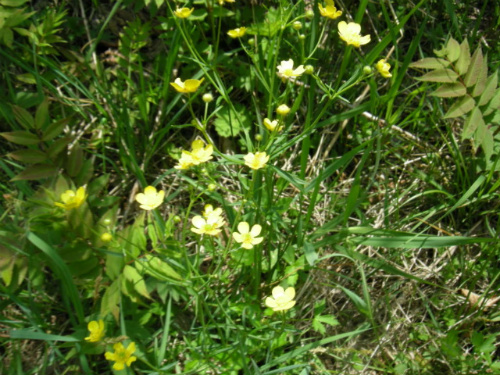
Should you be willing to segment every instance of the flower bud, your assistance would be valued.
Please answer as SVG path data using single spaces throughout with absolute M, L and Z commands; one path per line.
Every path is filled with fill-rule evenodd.
M 293 29 L 298 31 L 299 30 L 302 28 L 302 23 L 299 21 L 295 21 L 294 23 L 293 21 L 292 27 Z
M 314 73 L 314 67 L 311 65 L 307 65 L 303 68 L 305 69 L 305 73 L 310 75 Z
M 214 99 L 212 94 L 210 93 L 206 93 L 202 96 L 202 100 L 206 103 L 209 103 L 213 101 L 213 99 Z
M 290 109 L 286 104 L 282 104 L 276 109 L 276 113 L 279 115 L 283 116 L 287 115 L 290 111 Z
M 176 214 L 173 218 L 174 223 L 179 223 L 181 222 L 181 218 L 177 215 Z
M 100 241 L 106 242 L 110 242 L 112 239 L 113 238 L 111 234 L 109 233 L 103 233 L 100 238 L 102 240 Z
M 109 226 L 112 222 L 110 218 L 107 218 L 103 220 L 103 224 L 107 226 Z
M 306 11 L 305 16 L 307 19 L 311 19 L 314 18 L 314 11 L 311 9 L 310 9 Z
M 209 191 L 215 191 L 217 187 L 216 184 L 212 183 L 210 184 L 209 184 L 207 188 L 208 188 Z
M 263 138 L 261 134 L 256 134 L 255 137 L 256 141 L 262 141 Z
M 306 36 L 304 34 L 300 34 L 299 36 L 299 40 L 301 40 L 301 41 L 305 40 Z
M 248 40 L 248 44 L 251 46 L 253 46 L 255 43 L 255 39 L 253 38 L 249 38 Z
M 363 73 L 366 74 L 371 74 L 372 72 L 372 68 L 369 66 L 364 66 L 363 69 Z

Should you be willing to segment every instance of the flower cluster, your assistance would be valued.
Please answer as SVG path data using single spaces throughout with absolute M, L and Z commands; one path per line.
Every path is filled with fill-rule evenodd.
M 213 149 L 212 145 L 205 145 L 204 141 L 199 139 L 192 142 L 190 152 L 183 150 L 178 164 L 174 168 L 182 170 L 187 169 L 191 167 L 208 161 L 212 159 Z
M 70 190 L 66 190 L 61 196 L 62 203 L 56 201 L 54 204 L 59 207 L 69 210 L 80 207 L 84 202 L 87 197 L 85 187 L 79 187 L 76 191 Z
M 192 218 L 192 222 L 193 226 L 191 229 L 192 232 L 203 235 L 206 234 L 212 236 L 216 236 L 221 232 L 221 228 L 225 223 L 224 219 L 222 216 L 222 209 L 218 208 L 214 209 L 213 206 L 209 204 L 205 206 L 205 209 L 201 216 L 199 215 Z

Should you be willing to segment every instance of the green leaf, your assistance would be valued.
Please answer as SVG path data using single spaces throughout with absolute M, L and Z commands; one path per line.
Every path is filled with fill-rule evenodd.
M 500 109 L 500 88 L 498 88 L 495 92 L 492 98 L 486 107 L 483 111 L 484 116 L 486 116 L 490 114 L 494 111 Z
M 331 326 L 336 326 L 340 324 L 338 320 L 332 315 L 320 315 L 315 317 L 315 320 L 318 320 L 319 322 L 327 324 Z
M 15 7 L 19 7 L 29 1 L 30 0 L 0 0 L 0 4 L 4 6 Z
M 471 138 L 480 124 L 484 125 L 483 115 L 482 114 L 478 107 L 475 107 L 466 119 L 462 133 L 462 140 L 466 139 Z
M 493 135 L 488 126 L 482 124 L 478 124 L 477 129 L 474 135 L 474 142 L 477 147 L 481 146 L 485 155 L 487 160 L 491 159 L 494 149 L 494 139 Z
M 458 60 L 460 55 L 461 50 L 459 44 L 454 38 L 450 38 L 448 41 L 446 48 L 447 50 L 447 57 L 450 62 L 454 62 Z
M 421 81 L 430 82 L 434 82 L 451 83 L 455 82 L 458 78 L 459 77 L 457 73 L 450 69 L 439 69 L 427 73 L 422 76 L 417 78 L 417 80 Z
M 146 298 L 151 299 L 151 297 L 147 289 L 143 276 L 139 274 L 136 268 L 129 265 L 124 266 L 123 274 L 126 280 L 132 284 L 135 291 Z
M 469 46 L 467 38 L 466 37 L 462 43 L 461 42 L 460 49 L 460 56 L 455 65 L 455 67 L 460 76 L 464 75 L 467 71 L 469 67 L 471 60 L 471 58 Z
M 483 59 L 483 61 L 480 72 L 478 76 L 478 78 L 473 90 L 472 95 L 473 97 L 477 97 L 483 93 L 485 89 L 488 72 L 487 58 L 486 54 Z
M 45 98 L 41 104 L 38 107 L 36 111 L 35 118 L 35 122 L 34 124 L 36 129 L 41 129 L 45 127 L 49 120 L 48 109 L 48 98 Z
M 70 117 L 67 117 L 54 122 L 48 126 L 45 130 L 43 135 L 42 138 L 43 141 L 47 141 L 51 140 L 56 137 L 62 132 L 69 121 Z
M 434 91 L 428 95 L 444 98 L 459 97 L 464 96 L 467 92 L 466 87 L 460 82 L 457 82 L 453 83 L 448 83 L 444 84 Z
M 76 337 L 68 336 L 63 336 L 59 335 L 47 334 L 42 332 L 38 332 L 28 329 L 18 329 L 9 331 L 9 335 L 11 339 L 36 340 L 50 341 L 73 342 L 79 342 L 82 340 Z
M 65 168 L 69 176 L 73 177 L 77 176 L 80 171 L 82 167 L 83 161 L 83 151 L 77 143 L 72 147 L 66 160 Z
M 40 139 L 35 135 L 29 132 L 25 131 L 13 131 L 15 132 L 0 133 L 0 136 L 4 137 L 6 139 L 10 142 L 21 145 L 35 145 L 39 143 Z
M 444 59 L 438 58 L 424 58 L 422 59 L 417 61 L 410 64 L 409 63 L 409 67 L 413 68 L 430 69 L 443 69 L 449 66 L 450 62 Z
M 50 159 L 54 159 L 59 153 L 66 149 L 66 146 L 71 142 L 71 138 L 69 137 L 65 137 L 59 139 L 52 143 L 47 151 L 47 153 Z
M 314 245 L 306 241 L 305 240 L 303 248 L 305 257 L 310 266 L 314 266 L 318 259 L 319 258 L 317 253 L 316 253 Z
M 483 56 L 480 47 L 478 47 L 472 56 L 471 61 L 464 80 L 465 85 L 468 87 L 475 85 L 481 72 L 483 60 Z
M 447 113 L 445 114 L 443 118 L 445 119 L 458 117 L 463 115 L 467 113 L 473 109 L 476 105 L 474 99 L 468 95 L 466 95 L 451 106 Z
M 34 128 L 34 119 L 32 115 L 25 109 L 19 106 L 13 105 L 12 104 L 12 108 L 16 121 L 22 126 L 26 129 L 30 129 Z
M 119 277 L 107 288 L 102 298 L 101 303 L 101 307 L 100 314 L 102 318 L 106 317 L 110 312 L 114 317 L 118 322 L 120 307 L 119 309 L 120 297 L 120 289 L 121 281 Z
M 59 173 L 59 168 L 52 165 L 44 164 L 38 164 L 28 167 L 22 172 L 15 176 L 11 181 L 28 180 L 38 180 L 55 176 Z
M 244 106 L 240 104 L 235 104 L 235 111 L 233 111 L 227 106 L 218 111 L 214 123 L 215 128 L 217 132 L 220 136 L 227 137 L 235 136 L 242 130 L 242 126 L 247 128 L 251 126 L 251 122 L 248 116 L 248 112 Z
M 144 261 L 138 262 L 140 261 L 135 262 L 136 267 L 139 271 L 143 272 L 143 271 L 161 281 L 182 280 L 182 276 L 177 273 L 169 264 L 163 261 L 156 256 L 147 255 L 144 257 Z
M 8 154 L 7 155 L 7 156 L 24 163 L 40 163 L 44 162 L 47 158 L 47 154 L 43 152 L 38 150 L 30 149 L 21 149 Z
M 490 75 L 486 81 L 485 85 L 484 90 L 479 100 L 478 105 L 482 106 L 486 104 L 491 100 L 494 95 L 497 88 L 498 80 L 498 71 L 496 71 L 491 75 Z

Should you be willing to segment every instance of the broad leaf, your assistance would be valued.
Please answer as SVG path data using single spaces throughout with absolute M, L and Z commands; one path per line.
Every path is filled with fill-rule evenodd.
M 448 67 L 450 64 L 450 62 L 444 59 L 438 58 L 424 58 L 422 59 L 417 61 L 410 64 L 409 67 L 413 68 L 430 69 L 442 69 Z
M 454 62 L 458 60 L 461 52 L 459 43 L 454 39 L 450 38 L 448 42 L 446 47 L 447 51 L 447 57 L 450 62 Z
M 16 131 L 12 132 L 0 133 L 0 136 L 4 137 L 6 139 L 10 142 L 21 145 L 35 145 L 39 143 L 40 139 L 35 135 L 29 132 L 25 131 Z
M 480 95 L 484 92 L 487 78 L 488 70 L 487 60 L 487 56 L 488 55 L 484 56 L 482 66 L 476 83 L 473 91 L 471 96 L 476 97 Z
M 451 107 L 448 111 L 444 116 L 445 119 L 458 117 L 463 115 L 471 111 L 476 105 L 474 99 L 468 95 L 466 95 L 455 103 Z
M 457 73 L 450 69 L 438 69 L 425 74 L 417 79 L 418 80 L 428 82 L 454 83 L 458 78 L 459 77 Z
M 467 88 L 475 85 L 481 72 L 483 61 L 483 57 L 481 49 L 478 47 L 472 56 L 470 64 L 463 82 L 466 84 Z
M 44 164 L 38 164 L 28 167 L 22 172 L 15 176 L 11 181 L 26 180 L 38 180 L 55 176 L 59 173 L 59 168 L 52 165 Z
M 7 156 L 24 163 L 40 163 L 44 162 L 47 158 L 47 154 L 39 150 L 29 149 L 21 149 L 8 154 L 7 155 Z
M 13 105 L 12 104 L 12 108 L 16 121 L 22 126 L 26 129 L 30 129 L 34 128 L 35 122 L 33 116 L 25 109 L 19 106 Z
M 43 141 L 47 141 L 51 140 L 60 134 L 69 121 L 69 117 L 56 121 L 51 124 L 46 128 L 42 137 Z
M 500 109 L 500 88 L 495 91 L 495 92 L 492 98 L 486 107 L 483 111 L 483 114 L 486 116 L 490 114 L 494 111 Z
M 469 67 L 471 60 L 471 58 L 469 46 L 467 39 L 464 39 L 464 40 L 460 46 L 460 56 L 455 65 L 455 67 L 460 76 L 464 75 L 467 71 Z
M 495 93 L 496 88 L 497 90 L 498 78 L 498 73 L 496 70 L 486 81 L 484 89 L 479 101 L 478 106 L 482 106 L 488 103 L 492 98 Z
M 483 126 L 485 125 L 483 117 L 481 112 L 478 107 L 475 107 L 472 111 L 467 118 L 465 122 L 464 127 L 462 134 L 462 140 L 470 138 L 473 136 L 478 126 L 482 125 Z
M 435 96 L 444 98 L 459 97 L 464 96 L 467 92 L 466 88 L 463 84 L 459 82 L 454 82 L 456 83 L 450 83 L 444 84 L 430 94 L 431 96 Z

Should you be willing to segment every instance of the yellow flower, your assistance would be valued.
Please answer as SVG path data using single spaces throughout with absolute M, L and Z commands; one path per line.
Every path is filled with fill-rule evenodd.
M 256 153 L 251 153 L 247 154 L 244 158 L 245 162 L 245 166 L 246 165 L 252 169 L 256 170 L 264 167 L 269 159 L 269 156 L 264 152 L 258 152 Z
M 194 10 L 194 8 L 191 8 L 191 9 L 183 7 L 184 8 L 178 8 L 173 12 L 176 17 L 181 18 L 187 18 L 191 15 Z
M 90 321 L 88 324 L 88 329 L 90 332 L 89 336 L 85 338 L 86 341 L 93 342 L 98 342 L 104 337 L 105 333 L 105 328 L 103 319 L 98 321 Z
M 113 345 L 114 353 L 108 352 L 105 353 L 105 359 L 112 361 L 116 361 L 112 368 L 117 371 L 124 369 L 125 365 L 129 367 L 132 365 L 130 364 L 138 359 L 133 355 L 136 349 L 134 341 L 130 343 L 126 349 L 121 342 L 120 342 Z
M 237 232 L 231 233 L 235 241 L 242 244 L 241 246 L 246 249 L 252 249 L 254 245 L 260 244 L 263 240 L 263 237 L 257 237 L 261 232 L 262 228 L 259 224 L 255 225 L 250 229 L 248 222 L 240 222 L 238 225 L 238 229 L 239 233 Z
M 286 81 L 286 79 L 294 80 L 296 77 L 300 77 L 305 71 L 304 66 L 302 65 L 298 66 L 295 70 L 293 69 L 294 61 L 291 59 L 287 61 L 281 61 L 281 63 L 277 68 L 278 70 L 277 75 L 284 81 Z
M 205 146 L 204 140 L 196 140 L 192 142 L 191 148 L 191 152 L 183 150 L 178 164 L 173 168 L 184 170 L 182 169 L 187 169 L 194 165 L 198 165 L 202 163 L 206 162 L 212 159 L 213 147 L 210 145 Z
M 392 77 L 392 75 L 389 70 L 390 70 L 391 66 L 389 63 L 387 63 L 385 59 L 382 59 L 377 62 L 376 66 L 375 66 L 378 71 L 384 78 L 388 78 Z
M 72 190 L 67 190 L 61 195 L 61 199 L 63 203 L 55 202 L 56 206 L 64 208 L 64 209 L 69 210 L 80 207 L 83 203 L 87 197 L 85 187 L 79 187 L 76 192 Z
M 275 120 L 271 121 L 270 119 L 266 118 L 265 118 L 263 122 L 263 123 L 268 130 L 272 132 L 276 131 L 278 132 L 282 130 L 283 128 L 284 127 L 279 125 L 279 120 Z
M 244 36 L 246 32 L 247 28 L 245 27 L 241 27 L 228 31 L 227 34 L 232 38 L 239 38 Z
M 287 310 L 291 308 L 295 305 L 296 301 L 292 300 L 295 298 L 295 289 L 292 287 L 290 287 L 285 290 L 280 286 L 278 286 L 272 289 L 272 297 L 267 297 L 265 301 L 266 306 L 270 307 L 274 311 L 282 311 Z
M 361 36 L 361 27 L 358 23 L 351 22 L 347 24 L 345 21 L 341 21 L 338 25 L 339 35 L 341 39 L 345 41 L 348 45 L 352 45 L 358 48 L 362 45 L 369 43 L 371 39 L 370 35 Z
M 236 1 L 234 0 L 218 0 L 219 5 L 222 6 L 225 4 L 223 3 L 233 3 Z
M 225 223 L 224 219 L 220 216 L 214 215 L 209 215 L 206 219 L 201 216 L 197 216 L 193 217 L 192 222 L 194 227 L 190 229 L 195 233 L 203 235 L 204 234 L 215 236 L 221 232 L 221 228 Z
M 184 82 L 179 78 L 178 78 L 172 83 L 171 81 L 170 85 L 175 88 L 175 90 L 179 92 L 180 93 L 194 93 L 198 88 L 201 84 L 203 82 L 204 78 L 200 80 L 193 79 L 189 79 Z
M 221 219 L 223 220 L 221 214 L 222 216 L 222 208 L 216 208 L 215 210 L 211 204 L 207 204 L 204 208 L 205 208 L 202 214 L 205 219 L 208 219 L 212 217 L 215 218 Z
M 161 190 L 157 192 L 156 188 L 152 186 L 145 187 L 144 193 L 139 193 L 135 196 L 135 200 L 140 204 L 140 208 L 147 210 L 152 210 L 156 208 L 163 203 L 165 191 Z
M 320 13 L 323 17 L 327 17 L 332 19 L 336 19 L 342 15 L 342 11 L 336 9 L 335 5 L 333 0 L 325 0 L 326 6 L 327 7 L 324 7 L 320 4 L 318 4 L 319 9 Z
M 276 109 L 276 113 L 279 115 L 283 116 L 287 115 L 290 111 L 291 110 L 287 105 L 283 104 L 277 107 L 279 108 Z

